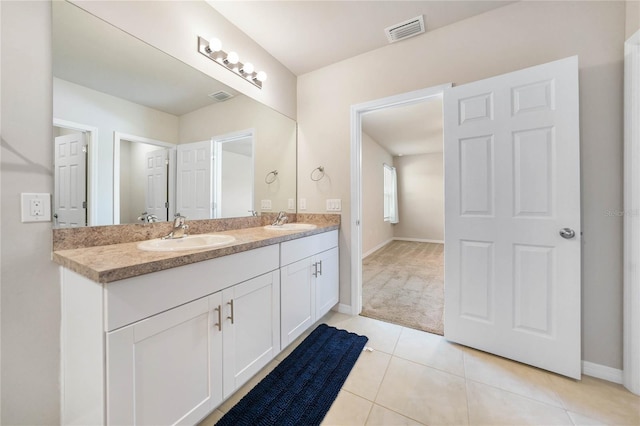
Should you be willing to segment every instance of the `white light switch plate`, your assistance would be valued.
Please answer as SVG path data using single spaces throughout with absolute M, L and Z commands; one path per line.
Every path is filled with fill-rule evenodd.
M 25 223 L 32 222 L 51 222 L 51 194 L 47 193 L 21 193 L 21 222 Z
M 327 199 L 326 202 L 326 210 L 329 211 L 337 212 L 341 211 L 341 199 Z
M 299 209 L 301 210 L 305 210 L 307 209 L 306 202 L 306 198 L 300 198 L 299 201 Z
M 289 198 L 291 199 L 288 199 L 288 210 L 295 210 L 295 200 L 293 198 Z
M 264 210 L 271 210 L 272 208 L 272 204 L 271 200 L 261 200 L 261 209 Z

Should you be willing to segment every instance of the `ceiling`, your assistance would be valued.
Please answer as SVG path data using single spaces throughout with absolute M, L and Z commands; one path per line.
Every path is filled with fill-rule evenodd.
M 443 151 L 442 96 L 435 96 L 423 101 L 408 105 L 403 105 L 371 112 L 362 116 L 362 130 L 373 139 L 393 156 L 435 153 Z
M 251 1 L 237 0 L 233 1 L 207 0 L 209 4 L 236 26 L 248 35 L 296 75 L 301 75 L 348 58 L 388 45 L 384 28 L 423 14 L 428 32 L 514 2 L 512 1 L 314 1 Z

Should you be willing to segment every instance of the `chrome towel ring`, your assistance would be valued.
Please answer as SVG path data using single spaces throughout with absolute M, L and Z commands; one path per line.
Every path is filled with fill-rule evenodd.
M 325 175 L 324 169 L 323 165 L 318 167 L 312 170 L 310 177 L 312 181 L 316 181 L 316 182 L 322 179 Z M 318 173 L 315 172 L 317 171 Z
M 277 178 L 278 172 L 277 170 L 273 170 L 266 175 L 265 179 L 265 183 L 270 184 L 274 182 Z

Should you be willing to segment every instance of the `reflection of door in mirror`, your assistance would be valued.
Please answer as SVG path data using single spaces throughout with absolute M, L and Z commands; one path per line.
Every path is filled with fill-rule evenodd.
M 177 145 L 177 178 L 176 213 L 191 219 L 212 219 L 212 188 L 212 141 L 204 141 Z
M 215 197 L 214 209 L 216 218 L 238 217 L 251 215 L 254 208 L 254 144 L 253 131 L 246 131 L 213 138 L 215 151 L 214 160 L 215 158 L 214 176 L 215 188 L 214 193 Z
M 175 168 L 174 145 L 167 143 L 137 136 L 120 134 L 116 132 L 114 136 L 114 171 L 114 223 L 145 223 L 151 221 L 166 221 L 170 219 L 175 189 L 172 183 Z
M 87 183 L 86 168 L 87 147 L 86 138 L 84 133 L 62 128 L 55 127 L 53 131 L 60 136 L 55 136 L 54 177 L 55 186 L 54 197 L 54 219 L 56 227 L 79 227 L 87 225 Z

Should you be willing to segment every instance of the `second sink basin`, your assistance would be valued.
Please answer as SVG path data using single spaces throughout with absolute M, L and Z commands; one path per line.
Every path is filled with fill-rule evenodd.
M 282 225 L 270 225 L 263 227 L 268 230 L 281 231 L 297 231 L 315 229 L 317 226 L 313 224 L 299 223 L 286 223 Z
M 137 247 L 142 250 L 149 251 L 178 251 L 211 248 L 224 245 L 229 244 L 235 241 L 235 237 L 221 234 L 203 234 L 201 235 L 190 235 L 182 238 L 172 239 L 156 239 L 144 241 L 138 244 Z

